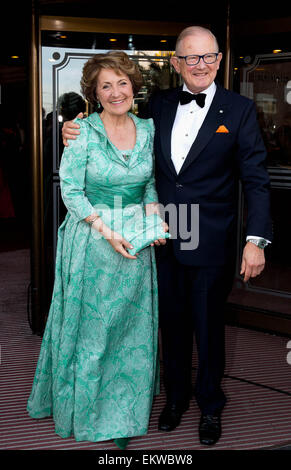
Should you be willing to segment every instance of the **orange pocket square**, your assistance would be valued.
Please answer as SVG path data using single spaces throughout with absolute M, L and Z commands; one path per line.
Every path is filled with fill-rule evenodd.
M 220 125 L 216 131 L 216 133 L 229 133 L 229 131 L 224 125 Z

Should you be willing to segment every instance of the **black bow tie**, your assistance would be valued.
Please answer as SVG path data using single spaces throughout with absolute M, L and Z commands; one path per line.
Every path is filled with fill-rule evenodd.
M 205 103 L 206 94 L 202 93 L 196 94 L 192 94 L 186 91 L 181 90 L 180 93 L 179 99 L 180 101 L 181 106 L 182 105 L 190 103 L 192 100 L 196 100 L 197 103 L 201 108 L 204 107 Z

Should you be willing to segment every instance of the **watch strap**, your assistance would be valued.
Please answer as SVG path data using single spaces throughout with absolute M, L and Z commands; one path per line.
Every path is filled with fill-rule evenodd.
M 258 238 L 252 239 L 254 238 L 249 238 L 247 241 L 252 243 L 259 247 L 259 248 L 263 249 L 268 245 L 268 241 L 266 239 L 262 238 Z

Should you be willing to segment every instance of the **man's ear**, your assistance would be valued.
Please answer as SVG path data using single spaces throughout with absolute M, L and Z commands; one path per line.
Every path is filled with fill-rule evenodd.
M 180 62 L 178 57 L 174 56 L 172 56 L 170 60 L 171 65 L 173 66 L 177 73 L 180 73 Z
M 218 70 L 220 66 L 220 65 L 223 55 L 220 51 L 217 59 L 217 66 L 218 64 L 217 69 Z

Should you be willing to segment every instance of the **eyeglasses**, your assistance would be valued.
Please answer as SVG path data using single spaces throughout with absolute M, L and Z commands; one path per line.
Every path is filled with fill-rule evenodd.
M 208 54 L 200 55 L 194 55 L 180 56 L 176 56 L 181 59 L 185 59 L 186 64 L 190 66 L 197 65 L 200 61 L 202 58 L 205 64 L 212 64 L 216 61 L 219 54 L 220 53 L 206 53 Z

